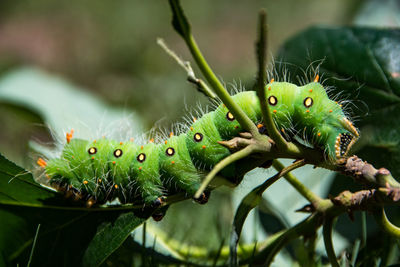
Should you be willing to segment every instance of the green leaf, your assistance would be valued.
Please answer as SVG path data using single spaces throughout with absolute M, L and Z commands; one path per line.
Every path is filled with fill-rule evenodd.
M 120 246 L 133 229 L 144 221 L 148 216 L 141 218 L 135 217 L 132 208 L 84 208 L 76 203 L 70 203 L 59 194 L 36 183 L 33 179 L 31 174 L 9 161 L 0 154 L 0 250 L 4 258 L 0 259 L 10 265 L 20 265 L 25 266 L 28 262 L 36 232 L 39 224 L 41 225 L 37 238 L 37 243 L 32 253 L 32 266 L 62 266 L 81 265 L 84 253 L 88 246 L 93 264 L 88 263 L 90 259 L 86 257 L 86 264 L 92 266 L 101 262 Z M 101 251 L 101 255 L 92 252 L 94 248 Z
M 116 249 L 120 247 L 125 240 L 135 228 L 142 224 L 146 219 L 136 217 L 133 213 L 125 213 L 120 215 L 114 223 L 108 222 L 103 224 L 99 227 L 97 232 L 93 239 L 89 245 L 84 255 L 83 260 L 83 266 L 98 266 L 104 262 Z
M 44 206 L 46 202 L 51 199 L 56 200 L 60 195 L 53 191 L 44 188 L 34 181 L 31 174 L 13 163 L 0 154 L 0 204 L 14 205 L 36 207 Z
M 383 166 L 389 169 L 396 176 L 400 176 L 400 171 L 397 167 L 400 163 L 400 121 L 398 117 L 400 110 L 400 30 L 357 27 L 342 27 L 338 28 L 322 27 L 312 27 L 287 41 L 279 52 L 278 61 L 288 62 L 287 67 L 292 77 L 304 78 L 304 71 L 309 67 L 311 62 L 315 62 L 312 66 L 317 67 L 317 63 L 322 63 L 319 67 L 324 85 L 336 87 L 330 94 L 334 96 L 340 94 L 339 100 L 348 99 L 352 101 L 354 105 L 350 106 L 356 119 L 356 126 L 361 128 L 361 139 L 358 143 L 359 148 L 363 147 L 358 153 L 358 155 L 380 167 Z M 312 80 L 315 74 L 309 71 L 307 79 Z
M 173 14 L 172 23 L 172 24 L 174 28 L 185 40 L 189 37 L 191 30 L 190 24 L 189 23 L 186 17 L 180 4 L 179 0 L 169 0 L 170 6 Z

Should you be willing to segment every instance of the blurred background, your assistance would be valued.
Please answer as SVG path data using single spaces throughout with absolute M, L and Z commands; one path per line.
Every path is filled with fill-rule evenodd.
M 76 86 L 82 87 L 112 106 L 123 108 L 129 113 L 133 111 L 140 117 L 145 129 L 155 126 L 167 127 L 173 122 L 179 121 L 184 114 L 199 102 L 205 104 L 207 99 L 186 82 L 186 74 L 156 43 L 156 37 L 162 37 L 172 49 L 186 60 L 192 60 L 184 43 L 171 27 L 171 15 L 167 1 L 146 1 L 134 0 L 106 1 L 56 1 L 47 0 L 17 1 L 1 0 L 0 5 L 0 77 L 4 77 L 11 71 L 27 66 L 39 68 L 51 74 L 62 78 Z M 201 49 L 219 77 L 227 83 L 241 83 L 249 87 L 253 84 L 256 70 L 254 51 L 254 42 L 256 34 L 257 13 L 262 7 L 268 11 L 269 32 L 269 51 L 272 56 L 285 39 L 313 24 L 345 25 L 351 23 L 362 2 L 341 0 L 333 1 L 253 1 L 249 2 L 215 1 L 201 1 L 187 0 L 182 4 L 193 25 L 193 29 Z M 0 134 L 0 151 L 14 161 L 29 167 L 25 161 L 28 150 L 27 142 L 33 135 L 40 141 L 50 140 L 46 129 L 42 127 L 40 118 L 28 110 L 21 110 L 12 105 L 3 103 L 0 107 L 0 123 L 2 127 Z M 53 103 L 58 100 L 42 95 L 43 101 Z M 27 89 L 26 93 L 38 95 L 42 92 Z
M 1 0 L 0 8 L 0 152 L 11 160 L 28 169 L 32 169 L 31 140 L 44 144 L 52 144 L 52 133 L 48 129 L 54 127 L 59 133 L 75 126 L 68 119 L 81 121 L 90 128 L 113 119 L 128 116 L 134 133 L 146 132 L 153 128 L 167 128 L 199 104 L 206 105 L 207 99 L 186 82 L 186 74 L 155 42 L 161 36 L 173 50 L 184 59 L 193 61 L 184 43 L 171 26 L 171 15 L 167 1 L 120 0 L 116 1 L 73 1 L 31 0 L 23 1 Z M 267 9 L 269 29 L 269 52 L 272 58 L 286 39 L 312 25 L 318 24 L 335 25 L 367 24 L 377 17 L 391 25 L 398 23 L 397 19 L 379 13 L 380 2 L 396 6 L 398 1 L 381 1 L 341 0 L 331 1 L 309 0 L 305 1 L 289 0 L 274 1 L 186 0 L 181 3 L 192 25 L 192 29 L 202 51 L 216 73 L 229 87 L 239 83 L 250 89 L 255 81 L 256 66 L 254 48 L 258 11 L 263 8 Z M 231 189 L 222 189 L 212 197 L 209 204 L 202 207 L 192 204 L 187 210 L 187 202 L 174 205 L 162 223 L 172 237 L 179 240 L 218 247 L 221 241 L 227 238 L 235 206 L 244 194 L 274 172 L 269 170 L 249 176 L 236 193 L 237 200 L 231 201 Z M 284 205 L 267 201 L 263 205 L 265 213 L 254 214 L 264 219 L 272 210 L 293 213 L 295 209 L 302 207 L 297 198 L 287 197 Z M 280 215 L 275 213 L 273 218 L 287 218 L 279 220 L 269 218 L 276 225 L 274 232 L 305 216 Z M 299 173 L 315 181 L 328 174 L 310 170 Z M 256 227 L 249 226 L 247 240 L 258 240 L 263 239 Z M 326 187 L 332 180 L 326 179 L 324 184 L 315 183 L 315 191 L 325 197 L 328 192 Z M 287 192 L 287 184 L 278 184 L 276 192 Z M 184 221 L 191 217 L 192 223 L 177 225 L 176 221 Z M 193 235 L 187 235 L 194 227 L 197 232 Z M 350 235 L 349 230 L 344 228 L 343 234 Z M 196 74 L 202 77 L 193 63 Z M 349 243 L 341 242 L 341 249 Z M 104 112 L 108 112 L 106 116 L 111 118 L 104 119 Z M 204 240 L 204 232 L 210 237 Z M 262 224 L 266 219 L 257 221 Z

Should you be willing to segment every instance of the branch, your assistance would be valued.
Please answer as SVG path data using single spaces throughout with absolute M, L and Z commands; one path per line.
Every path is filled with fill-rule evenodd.
M 343 172 L 346 175 L 354 177 L 357 181 L 362 183 L 378 185 L 382 187 L 387 187 L 387 185 L 393 188 L 400 188 L 400 184 L 396 181 L 388 170 L 384 168 L 376 169 L 370 164 L 364 161 L 356 156 L 351 156 L 353 157 L 348 158 L 344 166 L 339 166 L 338 170 Z

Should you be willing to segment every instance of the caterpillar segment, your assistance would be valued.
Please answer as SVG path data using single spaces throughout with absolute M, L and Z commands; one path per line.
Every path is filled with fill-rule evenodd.
M 243 130 L 240 125 L 225 105 L 221 104 L 213 111 L 194 121 L 187 131 L 178 135 L 170 134 L 168 139 L 161 143 L 155 143 L 154 139 L 143 145 L 135 144 L 132 139 L 127 142 L 119 142 L 103 138 L 91 141 L 73 138 L 73 130 L 66 135 L 67 140 L 60 158 L 51 159 L 47 162 L 42 159 L 37 160 L 38 165 L 45 169 L 45 173 L 54 187 L 75 199 L 87 200 L 87 205 L 100 204 L 118 198 L 121 203 L 143 202 L 147 206 L 158 207 L 163 204 L 165 196 L 180 192 L 193 196 L 208 172 L 220 161 L 231 154 L 231 150 L 218 143 L 237 137 Z M 296 136 L 312 146 L 322 149 L 329 160 L 338 161 L 345 157 L 359 135 L 357 130 L 343 112 L 339 104 L 329 99 L 325 90 L 316 77 L 315 81 L 303 86 L 297 86 L 290 83 L 271 80 L 265 87 L 267 104 L 277 127 L 288 141 Z M 258 166 L 270 167 L 270 161 L 252 158 L 239 161 L 228 165 L 218 175 L 233 185 L 239 184 L 246 172 Z M 240 92 L 233 96 L 233 99 L 262 132 L 267 134 L 263 122 L 258 98 L 254 92 Z M 197 201 L 206 204 L 210 191 L 206 191 Z M 155 220 L 162 218 L 163 212 L 152 215 Z

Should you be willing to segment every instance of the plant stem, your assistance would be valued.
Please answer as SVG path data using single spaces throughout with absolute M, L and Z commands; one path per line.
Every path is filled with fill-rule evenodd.
M 171 0 L 169 1 L 174 17 L 173 23 L 179 24 L 174 26 L 181 35 L 185 41 L 191 53 L 202 73 L 208 82 L 214 90 L 216 94 L 226 106 L 233 115 L 242 127 L 244 130 L 251 132 L 254 136 L 259 135 L 258 130 L 254 123 L 244 112 L 239 106 L 232 98 L 219 80 L 214 73 L 208 64 L 201 52 L 191 32 L 189 24 L 185 17 L 182 9 L 178 0 Z
M 320 202 L 324 199 L 322 199 L 310 190 L 303 184 L 290 172 L 286 174 L 285 173 L 284 177 L 299 193 L 311 203 L 315 204 Z M 280 161 L 276 160 L 273 161 L 273 166 L 277 171 L 281 171 L 285 167 Z
M 386 215 L 383 207 L 381 207 L 379 211 L 378 209 L 375 213 L 374 211 L 374 217 L 376 221 L 383 229 L 386 232 L 397 239 L 400 238 L 400 228 L 392 224 L 388 219 Z
M 325 247 L 328 257 L 330 262 L 333 267 L 338 267 L 340 266 L 337 260 L 332 241 L 333 218 L 331 217 L 325 217 L 325 219 L 323 227 L 323 235 Z
M 208 174 L 202 182 L 201 186 L 200 187 L 197 191 L 194 196 L 194 198 L 199 198 L 204 191 L 215 176 L 224 168 L 230 164 L 236 161 L 248 156 L 253 153 L 253 152 L 255 148 L 253 145 L 249 145 L 243 149 L 236 152 L 230 155 L 219 162 L 214 167 Z
M 267 35 L 266 14 L 265 10 L 261 10 L 259 14 L 259 39 L 256 45 L 256 50 L 258 65 L 258 74 L 256 90 L 259 99 L 261 111 L 266 129 L 267 129 L 268 134 L 278 147 L 279 148 L 287 148 L 287 143 L 278 130 L 273 119 L 266 101 L 266 92 L 265 88 L 266 74 L 266 65 L 267 57 L 266 59 L 267 45 Z

